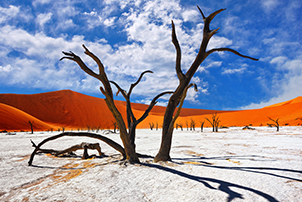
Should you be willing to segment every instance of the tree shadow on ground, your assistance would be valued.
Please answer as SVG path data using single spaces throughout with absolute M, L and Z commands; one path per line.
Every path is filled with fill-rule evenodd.
M 224 181 L 212 178 L 202 177 L 191 175 L 171 168 L 162 166 L 161 165 L 153 164 L 141 163 L 142 165 L 147 167 L 159 169 L 188 179 L 196 181 L 203 184 L 205 186 L 210 189 L 222 191 L 228 195 L 227 201 L 229 202 L 236 198 L 243 199 L 243 195 L 230 189 L 231 187 L 246 190 L 254 193 L 258 195 L 271 202 L 277 202 L 277 199 L 270 195 L 255 189 L 248 187 Z M 218 188 L 216 188 L 210 185 L 209 182 L 216 183 L 219 185 Z
M 179 164 L 183 164 L 189 161 L 193 162 L 195 163 L 191 165 L 197 166 L 201 166 L 211 168 L 221 169 L 232 170 L 250 172 L 260 174 L 269 175 L 275 177 L 283 178 L 285 179 L 297 181 L 302 182 L 302 179 L 299 179 L 282 175 L 268 172 L 263 171 L 265 170 L 270 171 L 277 171 L 295 173 L 302 173 L 302 170 L 297 170 L 281 168 L 261 167 L 251 167 L 231 166 L 219 166 L 213 165 L 213 164 L 206 161 L 206 160 L 210 160 L 212 159 L 217 160 L 240 159 L 246 159 L 252 158 L 254 162 L 255 161 L 267 161 L 265 160 L 254 160 L 254 158 L 266 158 L 263 156 L 249 155 L 251 156 L 231 156 L 211 157 L 201 157 L 181 158 L 173 158 L 173 160 L 180 160 Z M 276 161 L 274 160 L 267 160 L 270 161 Z

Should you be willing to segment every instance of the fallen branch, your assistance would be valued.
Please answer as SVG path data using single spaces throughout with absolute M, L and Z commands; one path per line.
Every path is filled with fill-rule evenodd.
M 88 133 L 82 132 L 78 133 L 72 132 L 65 132 L 67 133 L 62 133 L 45 139 L 37 145 L 36 144 L 35 149 L 32 153 L 29 162 L 28 160 L 28 165 L 31 166 L 35 155 L 40 149 L 41 146 L 50 141 L 66 136 L 78 136 L 94 138 L 103 141 L 116 150 L 120 152 L 123 156 L 124 159 L 126 157 L 124 148 L 120 145 L 112 140 L 108 138 L 98 134 Z
M 89 143 L 83 142 L 80 144 L 78 144 L 70 147 L 64 150 L 43 149 L 39 148 L 37 152 L 38 153 L 49 153 L 56 156 L 60 156 L 72 153 L 73 152 L 82 149 L 84 149 L 84 151 L 82 159 L 86 159 L 89 158 L 88 151 L 86 150 L 91 149 L 93 149 L 98 151 L 100 157 L 101 156 L 105 155 L 101 152 L 101 148 L 99 144 L 100 143 Z M 37 148 L 36 144 L 31 140 L 33 147 Z

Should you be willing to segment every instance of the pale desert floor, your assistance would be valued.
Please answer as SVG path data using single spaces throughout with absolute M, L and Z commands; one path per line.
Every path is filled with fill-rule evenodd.
M 49 155 L 41 154 L 36 156 L 33 162 L 33 166 L 28 166 L 27 162 L 32 151 L 30 139 L 37 143 L 48 137 L 58 133 L 36 132 L 34 134 L 20 133 L 13 135 L 0 134 L 0 201 L 153 201 L 259 201 L 302 201 L 302 127 L 281 127 L 280 132 L 277 133 L 275 128 L 261 127 L 256 127 L 256 130 L 243 130 L 239 128 L 222 129 L 217 133 L 212 133 L 210 128 L 205 128 L 205 132 L 201 133 L 199 128 L 195 132 L 175 130 L 174 135 L 171 156 L 173 161 L 164 163 L 153 163 L 151 158 L 141 158 L 142 164 L 122 164 L 119 160 L 121 155 L 106 144 L 95 139 L 87 138 L 64 137 L 45 144 L 42 148 L 63 149 L 82 142 L 100 143 L 103 151 L 108 157 L 83 160 L 79 158 L 55 158 Z M 161 131 L 142 129 L 137 131 L 137 152 L 154 156 L 158 150 L 160 142 Z M 108 134 L 107 136 L 121 143 L 118 134 Z M 89 154 L 97 153 L 89 149 Z M 78 151 L 77 155 L 81 155 L 83 151 Z

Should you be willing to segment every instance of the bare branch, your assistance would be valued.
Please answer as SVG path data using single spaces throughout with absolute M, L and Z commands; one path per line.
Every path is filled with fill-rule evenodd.
M 176 35 L 174 22 L 172 20 L 172 43 L 174 44 L 176 51 L 176 72 L 179 79 L 180 80 L 182 80 L 184 77 L 184 75 L 181 70 L 181 49 Z
M 147 71 L 142 72 L 138 80 L 133 84 L 132 83 L 128 93 L 128 96 L 130 96 L 134 87 L 140 82 L 142 78 L 145 73 L 154 73 L 150 70 L 145 70 Z
M 157 98 L 158 99 L 162 96 L 166 94 L 171 94 L 174 92 L 172 91 L 167 91 L 162 93 L 161 93 L 155 97 L 154 97 L 149 106 L 141 117 L 141 119 L 140 117 L 137 121 L 137 124 L 144 120 L 148 115 L 149 113 L 157 102 Z
M 67 59 L 77 62 L 78 64 L 81 68 L 81 69 L 91 76 L 96 78 L 99 79 L 99 75 L 94 72 L 89 68 L 86 65 L 79 56 L 78 56 L 72 52 L 71 51 L 69 52 L 64 52 L 63 50 L 63 54 L 67 56 L 61 58 L 60 60 Z M 67 57 L 68 56 L 70 57 Z
M 206 18 L 199 6 L 197 4 L 197 7 L 201 14 L 203 18 L 204 21 Z
M 207 51 L 207 55 L 209 55 L 214 52 L 228 51 L 233 53 L 241 57 L 250 59 L 256 61 L 260 60 L 249 56 L 243 55 L 240 53 L 232 49 L 228 48 L 213 48 L 215 49 L 210 49 L 212 50 Z
M 207 17 L 205 17 L 205 16 L 199 7 L 197 6 L 199 10 L 202 15 L 204 22 L 204 33 L 209 33 L 211 32 L 210 28 L 210 24 L 212 20 L 213 20 L 216 15 L 225 10 L 227 9 L 220 9 L 212 13 Z
M 116 82 L 112 81 L 109 82 L 113 84 L 114 84 L 118 90 L 119 91 L 115 94 L 118 95 L 119 92 L 121 92 L 124 98 L 127 100 L 129 99 L 128 96 L 127 92 L 119 86 Z
M 99 68 L 99 74 L 104 75 L 105 75 L 105 72 L 104 67 L 102 63 L 98 57 L 96 56 L 91 52 L 90 52 L 88 48 L 83 44 L 84 45 L 82 45 L 85 50 L 85 51 L 84 53 L 88 55 L 98 64 Z

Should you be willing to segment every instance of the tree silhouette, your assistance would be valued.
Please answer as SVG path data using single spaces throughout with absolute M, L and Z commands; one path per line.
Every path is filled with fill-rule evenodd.
M 275 126 L 277 128 L 277 132 L 279 132 L 279 118 L 275 119 L 273 119 L 269 117 L 268 118 L 275 123 L 271 124 L 269 124 L 268 122 L 268 126 L 269 125 Z
M 216 15 L 225 10 L 226 9 L 220 9 L 214 12 L 207 17 L 203 13 L 201 9 L 197 6 L 202 16 L 204 22 L 203 33 L 203 38 L 197 55 L 195 59 L 190 67 L 186 73 L 183 73 L 181 66 L 181 49 L 176 35 L 175 26 L 172 20 L 172 43 L 174 44 L 176 51 L 176 62 L 175 69 L 179 80 L 179 84 L 174 92 L 170 98 L 164 115 L 162 135 L 160 150 L 154 158 L 154 162 L 171 160 L 170 154 L 171 146 L 172 142 L 173 130 L 170 130 L 171 124 L 173 120 L 173 115 L 175 110 L 179 104 L 184 92 L 201 63 L 211 54 L 215 52 L 227 51 L 235 54 L 241 57 L 251 59 L 257 61 L 258 59 L 243 55 L 236 51 L 232 49 L 228 48 L 215 48 L 208 50 L 207 49 L 208 44 L 211 38 L 218 32 L 219 28 L 212 30 L 210 28 L 210 24 Z
M 220 121 L 218 115 L 217 117 L 217 113 L 216 113 L 212 115 L 212 120 L 208 119 L 209 118 L 204 118 L 208 121 L 209 121 L 212 126 L 213 130 L 213 132 L 218 132 L 219 123 Z

